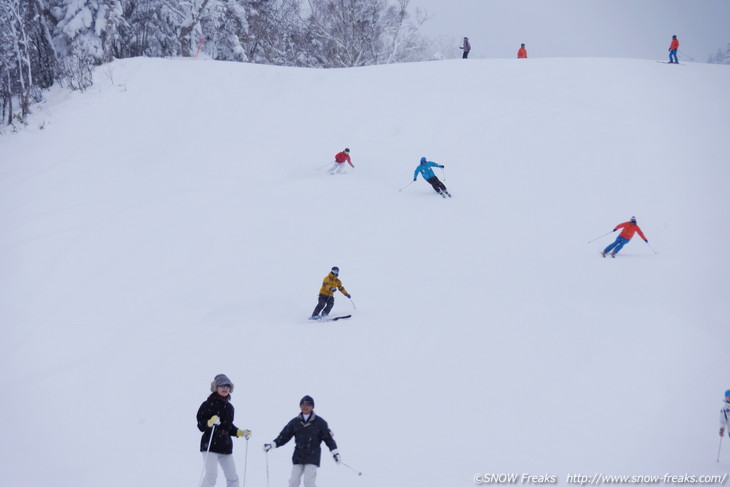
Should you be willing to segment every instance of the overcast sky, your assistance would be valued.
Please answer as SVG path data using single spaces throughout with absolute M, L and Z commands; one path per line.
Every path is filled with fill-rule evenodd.
M 455 51 L 443 54 L 447 57 L 456 57 L 462 37 L 468 36 L 473 47 L 470 57 L 503 58 L 515 57 L 520 44 L 525 42 L 529 57 L 607 57 L 638 58 L 664 60 L 673 33 L 680 39 L 680 59 L 703 62 L 719 48 L 725 48 L 730 42 L 730 0 L 411 0 L 410 7 L 413 12 L 417 6 L 426 10 L 431 18 L 423 25 L 421 32 L 429 37 L 451 39 L 447 45 L 456 44 Z

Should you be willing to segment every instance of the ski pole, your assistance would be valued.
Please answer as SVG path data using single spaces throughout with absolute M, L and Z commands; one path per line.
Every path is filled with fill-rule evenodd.
M 354 303 L 354 301 L 352 301 L 352 298 L 349 298 L 351 303 L 352 304 L 354 309 L 357 309 Z
M 416 181 L 412 181 L 405 186 L 399 189 L 399 191 L 401 191 L 408 187 L 409 185 Z
M 247 462 L 248 448 L 249 442 L 249 438 L 246 438 L 246 444 L 244 461 L 243 482 L 243 487 L 245 487 L 246 483 Z
M 588 241 L 587 243 L 591 243 L 607 235 L 608 235 L 614 231 L 612 230 L 600 236 Z
M 656 255 L 658 255 L 657 251 L 647 242 L 649 241 L 646 241 L 646 243 L 649 247 L 655 254 Z
M 317 170 L 319 170 L 327 166 L 328 165 L 332 164 L 333 163 L 329 162 L 323 165 L 318 167 Z
M 442 167 L 442 173 L 444 182 L 445 180 L 445 169 L 446 168 Z
M 341 461 L 338 463 L 340 463 L 344 466 L 357 473 L 358 476 L 362 476 L 362 472 L 357 470 L 345 463 Z
M 215 429 L 216 424 L 212 426 L 212 427 L 210 436 L 204 460 L 203 470 L 202 470 L 200 479 L 199 486 L 202 486 L 202 484 L 205 474 L 207 466 L 207 462 L 209 454 L 213 436 Z
M 721 435 L 720 440 L 720 442 L 719 442 L 717 458 L 716 462 L 719 463 L 720 459 L 720 453 L 722 442 L 723 437 Z
M 269 474 L 269 467 L 268 450 L 266 453 L 266 471 L 267 487 L 271 486 L 270 485 Z

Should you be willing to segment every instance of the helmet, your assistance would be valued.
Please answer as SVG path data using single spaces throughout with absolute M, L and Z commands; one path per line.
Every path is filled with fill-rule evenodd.
M 421 157 L 420 162 L 422 164 L 426 163 L 427 161 L 426 157 Z
M 726 398 L 730 398 L 730 390 L 726 390 L 728 391 L 725 391 L 725 396 Z
M 350 151 L 350 149 L 349 148 L 345 148 L 344 151 L 345 153 L 349 153 Z
M 335 267 L 332 267 L 331 271 L 334 275 L 338 275 L 339 273 L 339 268 L 337 266 L 333 266 Z

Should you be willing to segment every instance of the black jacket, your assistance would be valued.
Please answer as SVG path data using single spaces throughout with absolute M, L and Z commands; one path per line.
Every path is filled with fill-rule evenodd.
M 284 446 L 293 436 L 295 439 L 295 447 L 292 459 L 294 464 L 313 464 L 319 467 L 321 455 L 321 442 L 324 441 L 330 451 L 338 448 L 326 421 L 313 412 L 305 423 L 302 413 L 290 421 L 283 429 L 274 441 L 277 447 Z
M 230 396 L 224 398 L 215 392 L 210 395 L 206 401 L 202 403 L 197 413 L 197 424 L 198 428 L 203 434 L 201 438 L 200 447 L 200 452 L 206 452 L 208 448 L 212 428 L 208 427 L 207 423 L 210 418 L 215 415 L 219 416 L 221 424 L 216 426 L 213 438 L 209 448 L 211 452 L 222 454 L 232 454 L 232 436 L 236 436 L 238 429 L 233 423 L 234 419 L 234 408 L 229 399 Z

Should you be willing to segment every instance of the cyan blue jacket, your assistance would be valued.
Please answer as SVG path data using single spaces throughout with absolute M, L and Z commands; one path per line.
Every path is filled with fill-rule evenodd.
M 435 176 L 433 172 L 432 167 L 444 167 L 431 161 L 428 161 L 424 164 L 419 164 L 419 165 L 414 172 L 414 180 L 417 179 L 419 172 L 425 180 L 432 178 Z

